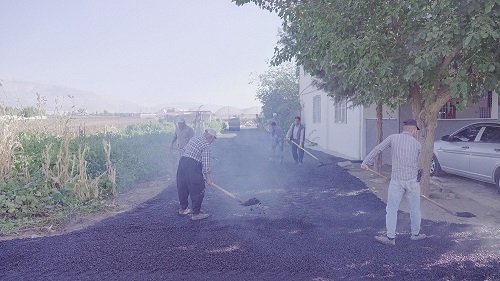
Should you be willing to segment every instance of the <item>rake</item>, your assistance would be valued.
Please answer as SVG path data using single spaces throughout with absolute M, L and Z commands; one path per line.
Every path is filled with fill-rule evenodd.
M 321 163 L 317 166 L 319 167 L 324 166 L 329 164 L 323 162 L 311 153 L 303 148 L 295 142 L 293 140 L 289 139 L 286 140 L 289 140 L 299 148 L 301 149 L 315 159 Z
M 451 214 L 458 217 L 463 217 L 467 218 L 476 217 L 476 215 L 472 213 L 468 212 L 455 212 L 449 209 L 437 202 L 433 200 L 422 194 L 421 193 L 420 197 L 428 201 L 445 210 Z M 369 168 L 368 169 L 368 170 L 386 179 L 390 179 L 390 177 L 388 177 L 380 173 Z
M 216 187 L 218 189 L 227 195 L 238 201 L 238 202 L 244 206 L 250 206 L 255 205 L 261 203 L 259 202 L 261 201 L 256 198 L 255 197 L 248 200 L 244 202 L 244 201 L 232 193 L 224 189 L 216 184 L 212 182 L 212 186 Z

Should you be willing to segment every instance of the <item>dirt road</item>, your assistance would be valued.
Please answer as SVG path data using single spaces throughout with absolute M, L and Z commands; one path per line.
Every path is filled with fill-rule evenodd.
M 391 247 L 376 243 L 372 236 L 384 233 L 385 204 L 367 188 L 363 182 L 335 164 L 342 160 L 317 151 L 314 155 L 336 165 L 317 167 L 318 161 L 305 155 L 303 165 L 294 164 L 289 151 L 289 146 L 285 145 L 285 160 L 283 164 L 270 162 L 268 155 L 268 135 L 256 130 L 243 130 L 235 133 L 224 133 L 213 145 L 214 156 L 222 163 L 214 162 L 212 178 L 214 182 L 245 200 L 256 196 L 263 204 L 252 207 L 245 207 L 213 187 L 208 186 L 202 210 L 212 215 L 204 221 L 192 221 L 177 214 L 178 206 L 175 185 L 171 184 L 159 195 L 130 211 L 114 216 L 82 230 L 59 236 L 0 241 L 0 280 L 500 280 L 500 234 L 497 227 L 441 222 L 423 220 L 422 231 L 431 237 L 421 241 L 409 241 L 409 214 L 401 212 L 399 216 L 396 245 Z

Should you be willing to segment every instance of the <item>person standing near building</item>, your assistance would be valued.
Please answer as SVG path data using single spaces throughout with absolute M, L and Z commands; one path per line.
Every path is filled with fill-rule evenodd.
M 215 130 L 211 129 L 207 129 L 203 135 L 191 138 L 184 148 L 178 167 L 176 176 L 178 196 L 180 204 L 179 215 L 188 215 L 192 213 L 191 220 L 198 220 L 206 219 L 210 214 L 200 213 L 202 203 L 204 198 L 205 188 L 205 181 L 208 185 L 212 185 L 211 175 L 210 177 L 211 143 L 217 138 Z M 188 200 L 189 196 L 191 199 L 191 209 L 187 208 L 189 204 Z
M 271 130 L 271 123 L 274 122 L 279 126 L 278 118 L 277 113 L 273 113 L 272 118 L 271 118 L 266 122 L 263 124 L 263 128 L 264 127 L 266 131 L 270 132 Z
M 273 113 L 272 118 L 269 119 L 263 126 L 266 131 L 270 133 L 270 150 L 271 156 L 273 153 L 273 148 L 272 150 L 273 142 L 273 138 L 272 131 L 271 133 L 272 128 L 271 124 L 274 122 L 275 124 L 279 126 L 278 118 L 277 113 Z
M 290 141 L 291 147 L 292 155 L 294 159 L 295 163 L 303 163 L 304 149 L 303 151 L 305 139 L 305 130 L 304 126 L 300 122 L 302 117 L 296 116 L 294 123 L 292 123 L 287 133 L 286 138 Z
M 171 148 L 174 148 L 174 145 L 177 141 L 177 145 L 179 149 L 183 149 L 192 137 L 194 137 L 194 131 L 190 126 L 186 125 L 186 121 L 183 117 L 179 117 L 177 120 L 177 126 L 172 139 L 171 144 Z
M 280 126 L 277 125 L 276 122 L 272 122 L 271 125 L 271 151 L 270 160 L 272 160 L 279 159 L 282 164 L 283 161 L 283 149 L 284 137 L 284 133 Z
M 421 152 L 421 145 L 416 138 L 418 129 L 417 122 L 413 119 L 409 119 L 403 122 L 403 133 L 395 134 L 389 136 L 372 150 L 361 164 L 361 168 L 367 170 L 369 165 L 372 165 L 374 158 L 386 148 L 391 147 L 391 154 L 392 166 L 391 179 L 389 184 L 386 211 L 386 236 L 376 236 L 375 239 L 379 242 L 386 245 L 395 245 L 395 241 L 397 220 L 397 214 L 402 197 L 405 196 L 408 202 L 410 210 L 411 230 L 411 240 L 420 240 L 426 238 L 425 234 L 420 233 L 421 227 L 420 194 L 419 171 L 418 165 Z

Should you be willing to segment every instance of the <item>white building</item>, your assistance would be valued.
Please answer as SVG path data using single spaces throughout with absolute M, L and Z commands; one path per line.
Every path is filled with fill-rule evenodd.
M 376 106 L 365 107 L 359 106 L 352 108 L 345 102 L 336 103 L 323 91 L 316 88 L 312 85 L 313 78 L 300 68 L 300 98 L 302 107 L 301 120 L 306 128 L 306 139 L 317 144 L 322 148 L 340 153 L 353 160 L 362 160 L 366 155 L 376 144 L 377 129 Z M 450 134 L 468 124 L 482 120 L 491 121 L 499 119 L 498 95 L 494 92 L 487 97 L 474 104 L 469 104 L 467 110 L 457 111 L 454 105 L 450 102 L 443 107 L 435 134 L 436 140 L 446 134 Z M 384 138 L 391 134 L 397 133 L 401 131 L 402 122 L 408 118 L 412 118 L 410 105 L 402 105 L 394 110 L 383 106 L 383 128 Z M 383 163 L 390 163 L 390 150 L 385 150 L 383 156 Z

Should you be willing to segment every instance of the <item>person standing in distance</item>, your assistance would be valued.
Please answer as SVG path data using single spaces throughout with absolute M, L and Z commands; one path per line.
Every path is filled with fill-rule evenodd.
M 264 125 L 264 129 L 265 127 L 266 131 L 270 132 L 271 130 L 271 123 L 274 122 L 279 126 L 278 118 L 277 113 L 273 113 L 272 118 L 270 118 Z
M 283 151 L 284 133 L 280 126 L 278 126 L 275 122 L 271 122 L 271 151 L 270 160 L 272 161 L 276 159 L 279 159 L 281 164 L 283 161 Z
M 305 130 L 304 126 L 300 122 L 302 117 L 296 116 L 294 123 L 292 123 L 287 133 L 286 138 L 290 140 L 292 155 L 296 164 L 298 163 L 303 164 L 304 149 L 303 151 L 305 139 Z M 299 144 L 300 148 L 297 146 Z
M 210 214 L 200 213 L 202 203 L 204 198 L 205 188 L 205 181 L 208 185 L 212 185 L 212 181 L 210 176 L 211 144 L 217 138 L 215 130 L 211 129 L 207 129 L 203 135 L 191 138 L 184 148 L 178 167 L 176 176 L 178 196 L 180 204 L 179 215 L 186 215 L 192 213 L 191 220 L 198 220 L 206 219 Z M 191 209 L 188 208 L 188 197 L 191 198 Z
M 421 145 L 416 138 L 418 129 L 417 122 L 413 119 L 407 119 L 403 124 L 403 132 L 389 136 L 372 150 L 361 164 L 361 168 L 367 170 L 369 165 L 372 165 L 375 157 L 386 148 L 391 147 L 391 154 L 392 166 L 391 179 L 389 184 L 386 211 L 386 236 L 376 236 L 375 239 L 382 244 L 393 246 L 395 242 L 397 219 L 397 214 L 402 197 L 405 196 L 408 202 L 410 210 L 411 228 L 411 240 L 420 240 L 426 238 L 425 234 L 420 233 L 421 227 L 420 194 L 421 190 L 419 180 L 417 175 L 419 170 L 418 165 L 421 152 Z
M 194 135 L 194 131 L 190 126 L 186 125 L 186 121 L 183 117 L 179 117 L 177 120 L 177 126 L 173 136 L 173 138 L 171 142 L 171 148 L 173 148 L 176 141 L 179 149 L 183 149 L 185 146 Z
M 272 118 L 271 118 L 263 125 L 266 131 L 270 133 L 270 146 L 271 148 L 270 153 L 273 154 L 273 148 L 272 150 L 273 142 L 272 123 L 274 123 L 279 126 L 278 118 L 277 113 L 273 113 Z

